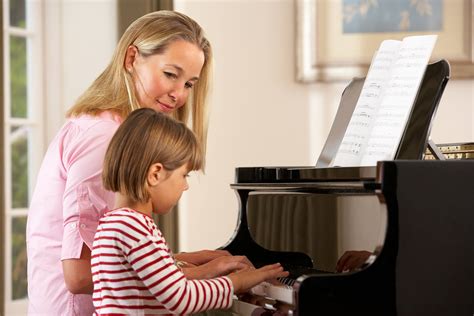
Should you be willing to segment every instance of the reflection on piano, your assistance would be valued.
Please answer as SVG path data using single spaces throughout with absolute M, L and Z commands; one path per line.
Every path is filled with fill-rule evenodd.
M 230 186 L 236 191 L 240 204 L 239 220 L 233 236 L 223 248 L 235 255 L 245 255 L 258 267 L 279 261 L 291 275 L 279 284 L 264 283 L 252 289 L 250 293 L 235 298 L 232 311 L 239 315 L 474 315 L 474 252 L 473 248 L 474 210 L 472 201 L 474 194 L 474 161 L 421 161 L 426 150 L 431 122 L 449 76 L 449 63 L 440 61 L 428 67 L 395 160 L 380 162 L 374 167 L 327 168 L 330 159 L 340 143 L 362 85 L 361 79 L 354 80 L 344 92 L 336 118 L 316 167 L 244 167 L 236 169 L 236 182 Z M 368 250 L 375 254 L 365 266 L 355 272 L 335 273 L 337 258 L 346 250 Z

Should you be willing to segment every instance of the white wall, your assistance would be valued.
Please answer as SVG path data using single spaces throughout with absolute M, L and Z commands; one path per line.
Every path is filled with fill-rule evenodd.
M 432 140 L 438 143 L 465 142 L 470 142 L 474 141 L 474 80 L 450 80 L 447 85 L 438 109 L 431 133 Z
M 215 57 L 215 77 L 208 145 L 208 161 L 206 175 L 192 176 L 190 190 L 183 196 L 180 212 L 180 245 L 182 251 L 223 246 L 231 236 L 236 225 L 238 206 L 237 198 L 229 186 L 234 180 L 234 168 L 240 166 L 287 165 L 314 165 L 328 133 L 343 89 L 347 83 L 302 85 L 294 82 L 294 63 L 295 16 L 293 0 L 176 0 L 175 9 L 191 16 L 203 26 L 214 47 Z M 452 81 L 448 85 L 440 105 L 435 125 L 432 131 L 433 139 L 438 142 L 474 141 L 473 121 L 474 117 L 474 81 Z
M 63 0 L 59 1 L 45 1 L 45 68 L 46 72 L 45 77 L 47 89 L 45 93 L 45 104 L 47 105 L 48 121 L 46 134 L 48 144 L 63 123 L 66 110 L 71 107 L 80 94 L 85 90 L 107 65 L 111 57 L 117 41 L 117 19 L 116 0 Z

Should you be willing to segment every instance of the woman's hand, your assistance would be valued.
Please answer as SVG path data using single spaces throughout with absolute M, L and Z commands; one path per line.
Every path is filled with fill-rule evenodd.
M 227 275 L 234 272 L 239 271 L 246 269 L 254 269 L 253 265 L 250 262 L 245 256 L 238 256 L 224 255 L 216 258 L 204 264 L 197 266 L 183 266 L 182 270 L 185 275 L 188 279 L 207 279 Z
M 228 276 L 231 280 L 236 294 L 248 291 L 251 288 L 264 281 L 270 281 L 280 277 L 286 277 L 290 274 L 286 271 L 284 271 L 282 266 L 278 263 L 262 267 L 258 269 L 252 268 L 246 269 L 235 273 Z
M 223 250 L 200 250 L 202 251 L 189 252 L 176 254 L 175 257 L 177 260 L 181 261 L 198 266 L 206 263 L 220 257 L 225 256 L 231 256 L 230 252 Z
M 336 272 L 352 271 L 361 267 L 365 263 L 372 253 L 367 251 L 346 251 L 339 259 L 336 265 Z

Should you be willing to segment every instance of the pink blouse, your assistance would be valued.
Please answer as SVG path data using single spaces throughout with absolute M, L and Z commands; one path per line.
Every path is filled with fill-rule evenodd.
M 102 166 L 107 147 L 113 135 L 121 122 L 120 118 L 109 112 L 105 112 L 98 116 L 83 115 L 79 117 L 69 119 L 60 130 L 50 145 L 42 163 L 28 213 L 27 226 L 28 277 L 29 315 L 91 315 L 94 311 L 91 295 L 74 295 L 67 290 L 64 279 L 61 260 L 79 258 L 84 243 L 91 249 L 99 219 L 106 211 L 114 207 L 114 194 L 103 189 L 101 178 Z

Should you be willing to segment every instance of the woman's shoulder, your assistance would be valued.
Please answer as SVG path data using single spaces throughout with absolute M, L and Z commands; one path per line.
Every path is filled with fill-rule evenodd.
M 77 147 L 84 148 L 84 144 L 96 144 L 103 142 L 106 146 L 122 122 L 111 113 L 107 112 L 104 112 L 98 116 L 87 115 L 85 114 L 69 118 L 63 126 L 58 135 L 60 141 L 65 149 L 73 150 Z
M 71 117 L 69 118 L 67 123 L 84 131 L 94 131 L 104 133 L 109 133 L 111 128 L 113 130 L 112 135 L 122 122 L 122 120 L 120 117 L 112 112 L 108 111 L 105 111 L 97 115 L 82 114 L 82 115 Z

